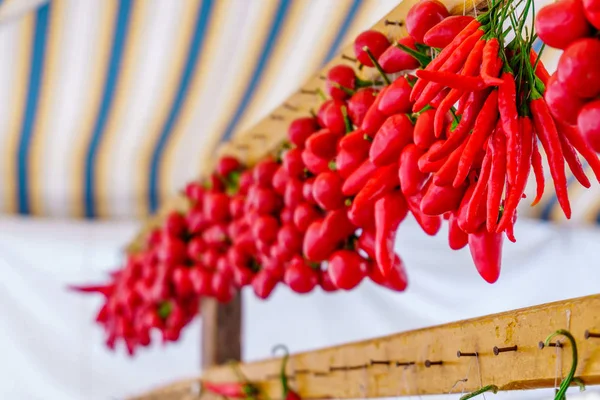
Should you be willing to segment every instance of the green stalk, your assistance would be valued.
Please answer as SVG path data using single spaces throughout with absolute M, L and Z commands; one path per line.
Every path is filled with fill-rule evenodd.
M 465 395 L 459 398 L 461 399 L 458 400 L 465 400 L 473 398 L 477 396 L 486 392 L 491 392 L 495 394 L 497 393 L 499 389 L 496 385 L 487 385 L 471 393 Z
M 391 84 L 391 82 L 383 70 L 381 66 L 375 58 L 367 46 L 364 46 L 363 49 L 371 61 L 382 77 L 387 86 Z

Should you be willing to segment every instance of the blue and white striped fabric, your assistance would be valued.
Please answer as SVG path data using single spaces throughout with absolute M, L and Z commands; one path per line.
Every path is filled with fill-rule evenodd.
M 358 33 L 376 22 L 397 4 L 396 0 L 0 0 L 0 119 L 0 211 L 38 216 L 101 218 L 145 217 L 196 175 L 204 158 L 212 154 L 218 143 L 251 126 L 281 102 Z M 600 197 L 597 185 L 590 191 L 579 190 L 575 181 L 572 191 L 574 219 L 595 223 L 600 213 Z M 554 196 L 549 195 L 535 209 L 524 208 L 522 214 L 551 220 L 562 218 Z M 546 50 L 544 59 L 552 70 L 559 53 Z
M 0 102 L 0 138 L 1 142 L 0 205 L 2 212 L 42 216 L 104 218 L 142 217 L 157 209 L 162 201 L 198 174 L 202 158 L 213 152 L 217 143 L 250 126 L 282 101 L 355 35 L 375 22 L 398 3 L 394 0 L 0 0 Z

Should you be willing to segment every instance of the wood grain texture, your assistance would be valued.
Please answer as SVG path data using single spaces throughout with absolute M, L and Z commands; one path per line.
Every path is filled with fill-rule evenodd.
M 561 361 L 562 377 L 571 367 L 571 347 L 565 338 L 558 338 L 564 345 L 561 349 L 551 348 L 540 349 L 537 344 L 558 329 L 568 329 L 577 340 L 579 360 L 576 376 L 580 377 L 587 385 L 600 384 L 600 338 L 584 339 L 584 331 L 600 332 L 600 294 L 586 297 L 557 302 L 388 336 L 293 355 L 288 365 L 288 374 L 293 376 L 292 385 L 305 399 L 385 397 L 468 392 L 478 389 L 481 385 L 495 384 L 502 390 L 545 388 L 554 387 L 557 359 Z M 276 358 L 242 365 L 242 370 L 251 381 L 258 383 L 271 399 L 281 398 L 281 388 L 276 376 L 282 359 Z M 208 369 L 201 378 L 213 382 L 237 381 L 230 366 L 220 366 Z M 371 360 L 385 360 L 402 363 L 415 363 L 408 366 L 371 365 Z M 494 354 L 493 347 L 511 347 L 517 345 L 517 351 Z M 477 352 L 479 357 L 456 357 L 459 350 L 464 353 Z M 350 371 L 331 371 L 331 367 L 351 367 Z M 428 360 L 432 362 L 442 361 L 441 365 L 426 366 Z
M 202 367 L 205 368 L 235 360 L 237 361 L 241 360 L 242 348 L 242 296 L 238 295 L 230 302 L 226 304 L 222 304 L 213 299 L 203 299 L 201 306 L 202 312 L 202 348 L 201 352 L 202 362 Z
M 231 141 L 221 144 L 201 166 L 198 176 L 205 176 L 212 171 L 218 158 L 223 155 L 235 155 L 247 165 L 253 165 L 259 160 L 270 154 L 274 153 L 285 140 L 288 126 L 293 119 L 310 115 L 310 110 L 317 110 L 322 102 L 318 96 L 314 94 L 316 89 L 325 90 L 325 82 L 322 78 L 332 66 L 342 64 L 348 65 L 354 68 L 358 76 L 368 80 L 378 77 L 376 70 L 372 68 L 365 68 L 361 71 L 358 70 L 358 64 L 342 57 L 343 55 L 354 57 L 353 44 L 347 44 L 339 54 L 335 57 L 324 67 L 303 84 L 279 106 L 272 111 L 249 130 L 235 133 Z M 392 40 L 397 40 L 408 35 L 403 24 L 408 11 L 418 0 L 404 0 L 396 7 L 375 24 L 372 28 L 383 32 Z M 139 251 L 143 246 L 145 238 L 150 231 L 161 224 L 164 217 L 170 211 L 174 209 L 180 210 L 185 209 L 181 195 L 177 195 L 174 199 L 165 203 L 156 215 L 149 218 L 127 248 L 129 252 Z M 485 2 L 482 0 L 442 0 L 450 10 L 452 14 L 463 14 L 463 12 L 470 12 L 477 6 Z M 402 26 L 386 24 L 386 21 L 400 22 Z

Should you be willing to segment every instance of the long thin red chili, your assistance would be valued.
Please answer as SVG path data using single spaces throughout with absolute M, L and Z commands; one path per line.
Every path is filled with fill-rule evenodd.
M 481 111 L 486 99 L 488 96 L 488 91 L 480 91 L 472 94 L 465 107 L 465 111 L 459 123 L 453 131 L 449 131 L 447 135 L 448 139 L 440 146 L 430 151 L 429 158 L 430 161 L 437 161 L 447 156 L 455 150 L 465 139 L 475 123 L 477 118 Z
M 437 108 L 434 121 L 434 130 L 435 136 L 439 138 L 442 134 L 446 115 L 452 107 L 464 94 L 464 90 L 453 88 L 441 103 L 439 107 Z M 466 76 L 471 76 L 476 74 L 480 67 L 482 55 L 483 53 L 484 41 L 478 41 L 473 50 L 466 59 L 465 64 L 460 74 Z
M 427 70 L 437 70 L 461 44 L 477 30 L 481 27 L 481 22 L 474 20 L 466 26 L 454 39 L 451 43 L 442 50 L 439 55 L 432 60 L 426 67 Z M 427 85 L 427 82 L 421 80 L 417 80 L 410 95 L 410 100 L 414 102 Z
M 442 167 L 437 171 L 433 177 L 433 183 L 438 186 L 446 186 L 452 184 L 458 168 L 458 164 L 463 151 L 467 143 L 465 140 L 446 160 Z
M 498 115 L 497 103 L 498 93 L 495 89 L 490 94 L 486 100 L 475 122 L 474 128 L 464 152 L 460 160 L 457 174 L 453 183 L 454 187 L 459 187 L 465 180 L 473 164 L 476 154 L 482 147 L 486 139 L 492 132 L 497 121 Z
M 487 201 L 487 214 L 486 225 L 488 232 L 495 232 L 499 218 L 499 208 L 501 203 L 506 177 L 506 146 L 505 137 L 499 124 L 489 143 L 488 151 L 491 151 L 492 159 L 492 164 L 488 186 Z
M 462 115 L 464 111 L 466 104 L 471 93 L 466 92 L 466 93 L 463 94 L 458 102 L 457 110 L 456 111 L 456 115 Z
M 481 69 L 481 77 L 484 82 L 492 85 L 499 80 L 498 79 L 497 75 L 499 71 L 496 70 L 498 60 L 499 42 L 497 38 L 491 38 L 485 42 L 485 46 L 483 50 L 483 53 Z
M 571 218 L 571 208 L 568 196 L 568 192 L 567 181 L 565 171 L 565 160 L 555 123 L 553 118 L 544 99 L 542 97 L 531 100 L 530 107 L 533 117 L 535 129 L 547 155 L 551 174 L 553 180 L 558 201 L 567 219 Z
M 579 133 L 576 128 L 568 125 L 557 120 L 557 128 L 560 134 L 565 136 L 565 137 L 570 143 L 582 156 L 590 166 L 595 175 L 599 183 L 600 181 L 600 159 L 596 153 L 587 142 L 583 138 Z
M 547 85 L 548 80 L 550 79 L 550 75 L 546 68 L 541 60 L 538 61 L 536 60 L 538 59 L 538 54 L 534 51 L 536 50 L 531 49 L 530 54 L 530 63 L 533 67 L 537 61 L 537 67 L 536 65 L 535 72 L 536 76 L 541 80 L 544 85 Z
M 564 157 L 566 162 L 574 176 L 585 188 L 589 188 L 592 185 L 586 175 L 581 162 L 574 148 L 568 140 L 564 135 L 559 135 L 560 142 Z
M 419 78 L 427 80 L 431 82 L 442 84 L 443 86 L 464 91 L 475 91 L 482 90 L 490 86 L 498 86 L 502 84 L 502 80 L 497 78 L 489 78 L 487 83 L 482 77 L 467 76 L 445 71 L 436 71 L 418 70 L 416 73 Z M 417 100 L 417 101 L 421 101 L 421 97 Z
M 491 151 L 488 150 L 485 155 L 474 192 L 467 208 L 467 213 L 466 220 L 468 225 L 472 226 L 478 215 L 479 207 L 486 206 L 486 202 L 484 200 L 486 197 L 489 180 L 491 171 L 492 161 Z
M 517 168 L 519 156 L 519 127 L 516 100 L 516 89 L 515 78 L 511 72 L 505 71 L 502 75 L 503 84 L 498 88 L 498 107 L 503 129 L 507 137 L 507 173 L 509 183 L 514 184 L 517 178 Z
M 540 153 L 538 144 L 537 140 L 534 140 L 533 150 L 532 157 L 532 168 L 535 176 L 536 184 L 536 196 L 531 204 L 531 206 L 537 205 L 541 199 L 543 195 L 545 186 L 545 180 L 542 162 L 542 158 Z
M 521 144 L 521 151 L 518 162 L 518 174 L 515 183 L 511 185 L 504 207 L 504 213 L 498 225 L 497 232 L 506 231 L 508 237 L 508 230 L 515 214 L 519 203 L 525 190 L 531 169 L 533 148 L 535 139 L 532 130 L 532 121 L 527 117 L 522 117 L 519 119 L 521 136 L 520 138 Z

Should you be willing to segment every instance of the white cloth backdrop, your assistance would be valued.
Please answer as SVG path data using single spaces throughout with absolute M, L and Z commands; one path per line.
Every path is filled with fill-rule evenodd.
M 0 220 L 0 311 L 3 317 L 0 330 L 0 399 L 31 400 L 95 400 L 118 399 L 176 379 L 198 374 L 200 329 L 197 321 L 186 330 L 180 343 L 163 348 L 159 344 L 130 360 L 121 348 L 117 354 L 107 352 L 102 345 L 102 332 L 91 322 L 100 299 L 75 295 L 64 290 L 67 283 L 99 280 L 122 259 L 120 248 L 135 233 L 136 223 L 68 222 L 5 218 Z M 407 293 L 395 294 L 366 283 L 351 293 L 325 294 L 319 291 L 307 296 L 292 295 L 286 288 L 280 287 L 268 302 L 259 302 L 249 293 L 245 293 L 245 359 L 267 358 L 274 343 L 285 343 L 293 351 L 300 351 L 412 329 L 557 300 L 600 292 L 600 271 L 597 254 L 600 241 L 600 229 L 564 228 L 523 220 L 517 224 L 517 244 L 506 243 L 503 272 L 497 285 L 488 285 L 479 278 L 471 264 L 468 251 L 452 252 L 446 247 L 444 230 L 435 238 L 425 237 L 411 219 L 401 227 L 397 245 L 407 265 L 411 283 Z M 552 391 L 537 391 L 487 396 L 496 399 L 550 399 Z M 591 387 L 586 399 L 598 399 Z

